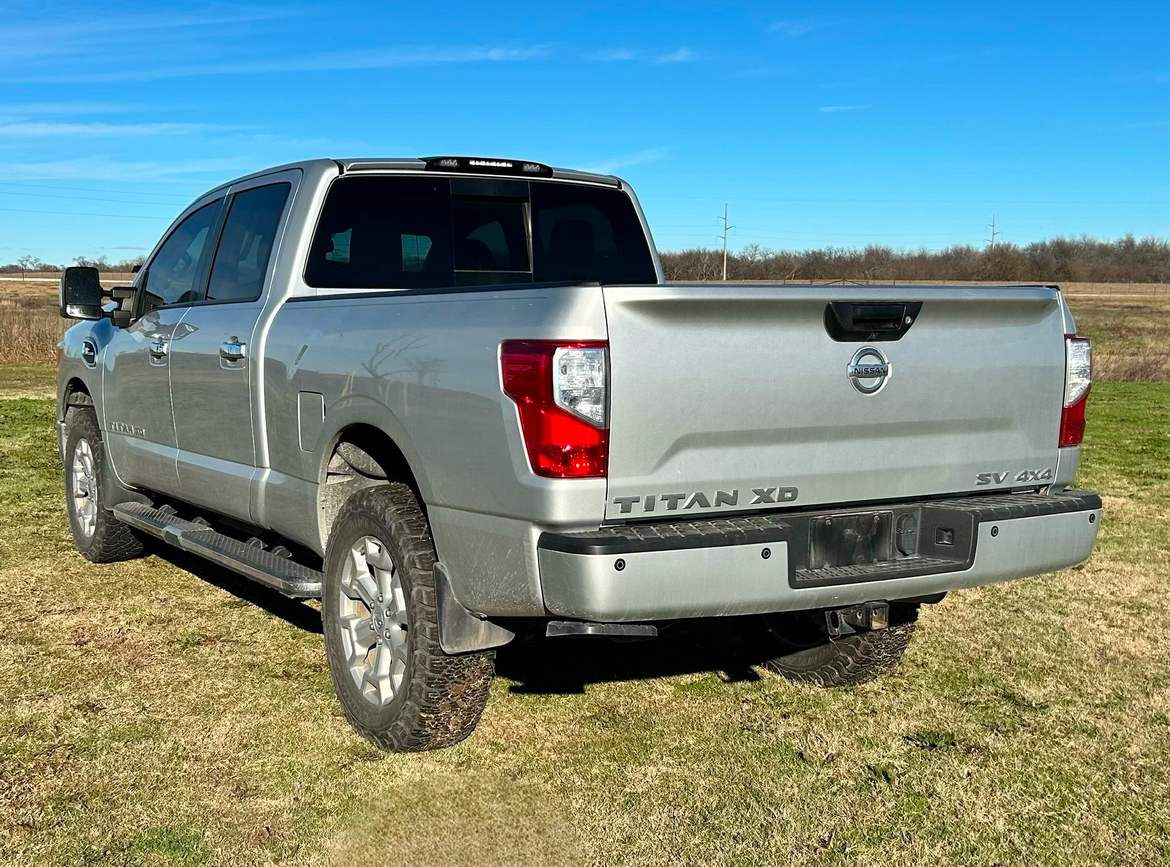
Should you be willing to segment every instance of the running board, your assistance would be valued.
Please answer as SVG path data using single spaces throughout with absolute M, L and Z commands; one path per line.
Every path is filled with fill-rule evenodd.
M 125 503 L 114 506 L 114 515 L 121 522 L 137 530 L 155 537 L 171 545 L 216 563 L 294 598 L 318 598 L 322 596 L 323 573 L 294 562 L 287 558 L 220 533 L 205 524 L 181 519 L 172 510 L 156 508 L 142 503 Z

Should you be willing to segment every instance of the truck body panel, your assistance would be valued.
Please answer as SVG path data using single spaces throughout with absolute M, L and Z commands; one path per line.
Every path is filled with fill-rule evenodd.
M 59 423 L 76 388 L 91 396 L 122 498 L 169 499 L 238 521 L 324 555 L 332 519 L 346 494 L 387 479 L 339 458 L 337 442 L 360 432 L 416 488 L 427 512 L 440 561 L 460 606 L 487 617 L 551 616 L 623 620 L 760 612 L 939 592 L 1080 562 L 1092 547 L 1099 511 L 1086 499 L 1077 522 L 1063 514 L 1012 518 L 1013 530 L 992 544 L 989 527 L 978 526 L 972 563 L 944 574 L 860 580 L 843 587 L 794 587 L 777 577 L 810 557 L 807 539 L 780 542 L 768 566 L 755 543 L 724 552 L 699 548 L 623 561 L 546 550 L 541 539 L 613 525 L 799 512 L 815 507 L 876 511 L 911 500 L 1016 491 L 1059 495 L 1074 479 L 1080 449 L 1057 447 L 1065 379 L 1065 335 L 1076 331 L 1067 306 L 1054 287 L 954 287 L 825 285 L 666 285 L 640 206 L 621 180 L 558 170 L 540 181 L 554 218 L 573 223 L 567 250 L 588 240 L 612 262 L 644 254 L 650 277 L 641 283 L 579 279 L 533 282 L 551 229 L 520 181 L 429 175 L 418 160 L 350 161 L 316 160 L 259 173 L 206 193 L 176 220 L 135 282 L 135 303 L 161 287 L 150 275 L 189 216 L 213 204 L 206 254 L 192 238 L 192 301 L 180 296 L 117 328 L 108 319 L 76 325 L 65 334 L 59 377 Z M 361 178 L 422 178 L 470 215 L 501 200 L 500 213 L 526 215 L 529 281 L 510 285 L 502 275 L 469 274 L 456 247 L 446 253 L 450 284 L 356 287 L 310 277 L 332 191 Z M 504 341 L 596 342 L 607 346 L 608 465 L 602 478 L 548 478 L 534 472 L 515 400 L 503 391 L 500 356 Z M 235 195 L 279 182 L 290 186 L 265 267 L 258 296 L 224 302 L 202 298 Z M 883 305 L 906 304 L 913 320 L 898 336 L 833 337 L 832 305 Z M 573 185 L 627 196 L 634 212 L 617 244 L 577 206 L 554 201 Z M 422 229 L 406 227 L 388 242 L 406 277 L 425 283 L 429 257 Z M 331 231 L 327 266 L 356 262 L 357 230 Z M 1040 536 L 1030 554 L 1004 552 L 1030 534 Z M 222 354 L 240 343 L 239 359 Z M 406 238 L 416 255 L 407 265 Z
M 1058 291 L 1051 288 L 907 286 L 672 285 L 605 288 L 612 365 L 612 431 L 606 519 L 623 520 L 756 510 L 762 506 L 851 503 L 1036 486 L 1054 480 L 1059 456 L 1057 444 L 1065 375 L 1063 308 Z M 913 323 L 899 339 L 881 342 L 833 340 L 824 323 L 830 302 L 878 303 L 893 300 L 921 303 Z M 890 375 L 875 394 L 859 393 L 846 373 L 852 356 L 868 345 L 888 356 Z

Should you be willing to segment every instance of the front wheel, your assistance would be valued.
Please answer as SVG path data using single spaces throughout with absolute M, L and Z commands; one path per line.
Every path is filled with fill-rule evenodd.
M 435 553 L 429 526 L 411 489 L 401 483 L 360 490 L 342 506 L 327 545 L 322 610 L 325 646 L 333 685 L 346 718 L 362 736 L 384 750 L 399 752 L 431 750 L 457 744 L 473 732 L 485 706 L 493 676 L 494 656 L 489 652 L 451 656 L 439 647 L 434 578 Z
M 861 684 L 882 675 L 897 665 L 912 636 L 919 612 L 918 604 L 892 602 L 889 607 L 889 624 L 885 629 L 860 631 L 833 639 L 827 632 L 824 610 L 805 611 L 763 616 L 764 668 L 795 682 L 825 687 L 846 687 Z
M 88 408 L 71 408 L 67 414 L 64 458 L 66 505 L 73 540 L 78 551 L 91 562 L 102 563 L 131 559 L 142 554 L 144 545 L 129 527 L 119 522 L 105 506 L 102 495 L 102 474 L 105 470 L 100 460 L 102 436 L 94 412 Z

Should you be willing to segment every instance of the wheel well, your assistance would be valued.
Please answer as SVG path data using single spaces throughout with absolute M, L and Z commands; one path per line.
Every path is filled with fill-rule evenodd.
M 326 546 L 333 523 L 343 504 L 357 491 L 391 482 L 400 482 L 409 485 L 421 505 L 423 501 L 417 481 L 404 454 L 394 441 L 381 430 L 371 425 L 357 424 L 349 427 L 340 432 L 329 453 L 321 474 L 318 498 L 319 525 L 322 549 Z
M 62 415 L 68 412 L 69 407 L 84 406 L 93 406 L 94 402 L 85 383 L 80 378 L 71 378 L 67 384 L 64 392 L 62 410 Z

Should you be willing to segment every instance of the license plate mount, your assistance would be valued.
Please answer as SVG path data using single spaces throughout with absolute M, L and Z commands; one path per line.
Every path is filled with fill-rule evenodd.
M 809 568 L 814 570 L 832 567 L 865 565 L 893 560 L 893 511 L 875 511 L 869 512 L 819 516 L 813 518 L 810 523 L 809 544 Z

